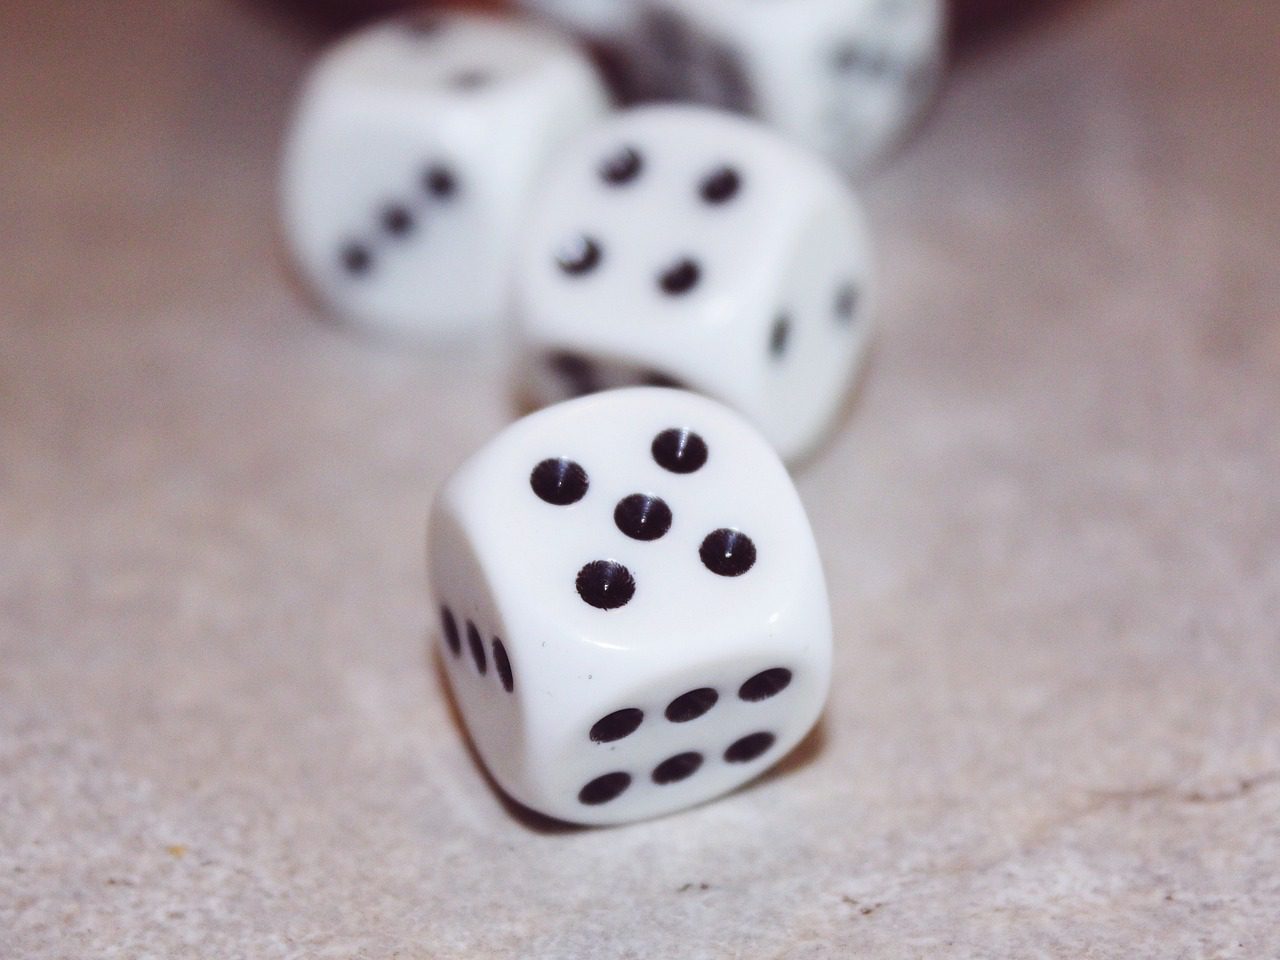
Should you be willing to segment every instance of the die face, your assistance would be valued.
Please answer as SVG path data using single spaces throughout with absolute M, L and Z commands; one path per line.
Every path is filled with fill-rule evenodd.
M 419 334 L 454 334 L 495 325 L 502 318 L 513 238 L 533 181 L 557 143 L 605 111 L 605 96 L 588 63 L 565 43 L 534 27 L 477 17 L 453 16 L 425 21 L 399 20 L 371 27 L 334 48 L 318 65 L 303 92 L 285 151 L 281 191 L 285 233 L 302 273 L 336 314 L 386 329 Z
M 873 0 L 863 10 L 861 21 L 828 54 L 827 69 L 834 70 L 837 78 L 825 103 L 821 129 L 827 132 L 824 148 L 833 155 L 847 158 L 846 165 L 857 167 L 873 162 L 901 137 L 920 116 L 934 96 L 942 76 L 945 56 L 946 22 L 945 7 L 941 0 Z
M 366 87 L 380 96 L 404 94 L 420 105 L 422 95 L 434 95 L 448 100 L 482 91 L 511 94 L 526 84 L 541 84 L 546 71 L 553 70 L 570 48 L 557 36 L 530 24 L 472 15 L 421 14 L 383 21 L 353 35 L 332 50 L 324 78 L 345 89 Z
M 516 274 L 514 303 L 521 331 L 525 384 L 535 402 L 548 402 L 594 389 L 629 384 L 682 385 L 721 399 L 753 418 L 786 458 L 802 452 L 840 401 L 838 390 L 791 406 L 788 417 L 768 417 L 778 383 L 779 358 L 769 344 L 780 313 L 810 294 L 795 287 L 796 266 L 833 258 L 842 264 L 800 270 L 803 281 L 822 287 L 811 295 L 827 297 L 834 274 L 865 291 L 871 283 L 866 227 L 853 195 L 823 162 L 754 123 L 702 108 L 658 107 L 629 112 L 595 128 L 561 153 L 525 228 Z M 823 324 L 821 337 L 804 341 L 816 348 L 797 354 L 819 381 L 846 383 L 860 352 L 848 329 Z M 794 419 L 805 408 L 808 419 Z
M 460 517 L 447 511 L 435 510 L 430 522 L 432 591 L 437 601 L 435 609 L 440 646 L 439 659 L 447 676 L 455 704 L 473 745 L 496 780 L 514 794 L 527 779 L 526 758 L 528 753 L 522 700 L 527 696 L 528 677 L 495 598 L 495 589 L 476 555 Z
M 519 716 L 474 721 L 466 704 L 462 711 L 483 758 L 505 790 L 536 810 L 573 822 L 606 823 L 649 817 L 707 800 L 760 773 L 803 737 L 822 708 L 830 671 L 830 618 L 821 567 L 803 509 L 783 466 L 756 431 L 721 405 L 683 391 L 635 388 L 596 395 L 535 413 L 507 429 L 454 474 L 438 498 L 432 526 L 430 566 L 438 602 L 463 610 L 477 578 L 487 584 L 475 616 L 487 618 L 502 635 L 515 675 L 514 691 L 498 710 L 513 706 Z M 789 672 L 787 696 L 743 698 L 736 692 L 754 675 L 774 668 Z M 667 706 L 686 693 L 714 689 L 718 706 L 672 721 Z M 685 752 L 703 756 L 700 772 L 658 783 L 652 773 L 662 762 Z M 742 761 L 723 758 L 735 741 L 757 733 L 770 735 L 770 748 Z M 591 782 L 614 773 L 627 775 L 628 787 L 606 800 L 583 792 Z M 630 710 L 642 715 L 634 730 L 593 737 L 605 717 Z M 446 637 L 442 657 L 466 674 L 466 651 L 452 652 Z M 473 710 L 482 710 L 501 687 L 492 682 Z M 475 685 L 467 678 L 453 687 L 460 702 Z M 505 723 L 518 724 L 520 735 L 500 736 Z
M 840 412 L 863 362 L 870 341 L 875 290 L 869 279 L 871 258 L 866 229 L 855 219 L 830 206 L 818 212 L 791 261 L 760 353 L 765 359 L 765 384 L 753 416 L 766 436 L 779 437 L 779 453 L 791 460 L 814 450 L 826 436 Z
M 666 674 L 594 702 L 599 709 L 570 731 L 557 730 L 539 786 L 543 808 L 552 815 L 571 822 L 603 825 L 622 823 L 671 813 L 719 797 L 766 771 L 789 752 L 813 727 L 828 692 L 830 665 L 818 644 L 810 649 L 785 642 L 766 652 L 763 643 L 747 643 L 738 655 L 716 659 L 699 658 L 695 652 L 683 662 L 669 662 Z M 823 627 L 812 624 L 815 637 Z
M 942 0 L 804 0 L 784 4 L 758 5 L 745 0 L 655 0 L 656 4 L 680 22 L 690 51 L 684 84 L 689 95 L 700 101 L 750 112 L 820 150 L 845 169 L 854 173 L 877 158 L 911 125 L 928 102 L 941 71 L 945 33 L 945 10 Z

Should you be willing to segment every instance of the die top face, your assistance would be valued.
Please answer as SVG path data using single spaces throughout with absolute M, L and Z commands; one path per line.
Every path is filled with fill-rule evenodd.
M 449 479 L 440 503 L 466 527 L 474 550 L 496 592 L 502 620 L 578 659 L 607 650 L 603 671 L 620 670 L 630 677 L 693 644 L 707 656 L 767 638 L 769 617 L 785 615 L 798 596 L 797 576 L 818 566 L 816 548 L 803 508 L 781 461 L 755 429 L 722 405 L 681 390 L 634 388 L 593 395 L 530 415 L 502 432 Z
M 745 393 L 754 390 L 764 365 L 759 346 L 771 322 L 784 270 L 819 212 L 828 205 L 847 211 L 855 207 L 846 187 L 821 161 L 756 124 L 705 108 L 653 107 L 628 112 L 593 128 L 560 154 L 529 219 L 517 268 L 516 288 L 523 333 L 530 344 L 548 349 L 567 344 L 594 354 L 645 361 L 680 382 L 696 382 L 709 346 Z
M 351 89 L 375 89 L 382 95 L 398 92 L 417 98 L 430 93 L 467 105 L 469 101 L 513 90 L 538 81 L 540 74 L 560 69 L 566 61 L 575 62 L 580 56 L 567 40 L 534 24 L 479 15 L 422 13 L 384 21 L 354 34 L 328 52 L 317 72 L 328 83 Z

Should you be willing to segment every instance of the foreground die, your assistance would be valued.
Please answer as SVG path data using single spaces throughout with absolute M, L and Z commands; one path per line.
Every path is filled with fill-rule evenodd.
M 386 329 L 422 335 L 449 335 L 496 325 L 504 315 L 503 305 L 517 222 L 525 210 L 532 185 L 556 145 L 607 111 L 607 96 L 590 63 L 565 40 L 532 24 L 473 16 L 454 15 L 389 20 L 353 35 L 322 58 L 306 84 L 287 143 L 282 184 L 285 233 L 303 275 L 335 314 Z
M 944 0 L 797 0 L 763 3 L 753 0 L 650 0 L 663 35 L 676 37 L 682 63 L 682 93 L 689 99 L 752 114 L 824 152 L 842 169 L 854 173 L 883 156 L 915 122 L 931 100 L 941 75 L 945 53 L 946 13 Z
M 817 156 L 751 120 L 700 107 L 660 106 L 625 112 L 593 128 L 559 154 L 534 203 L 518 252 L 513 298 L 520 336 L 521 374 L 528 399 L 537 404 L 630 383 L 682 385 L 725 401 L 747 415 L 787 460 L 813 450 L 840 411 L 869 339 L 872 285 L 869 240 L 860 207 L 842 178 Z
M 601 393 L 537 412 L 508 427 L 453 475 L 436 500 L 429 531 L 430 577 L 441 617 L 442 657 L 453 694 L 479 756 L 504 790 L 526 806 L 555 818 L 585 824 L 619 823 L 673 812 L 730 791 L 780 760 L 813 726 L 828 693 L 832 628 L 823 574 L 809 523 L 786 470 L 758 433 L 730 410 L 708 399 L 676 389 L 639 388 Z

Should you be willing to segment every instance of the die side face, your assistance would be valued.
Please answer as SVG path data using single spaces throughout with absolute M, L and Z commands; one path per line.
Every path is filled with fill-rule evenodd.
M 531 219 L 520 255 L 515 297 L 525 343 L 526 379 L 534 399 L 544 402 L 626 384 L 682 385 L 713 395 L 758 418 L 768 406 L 780 359 L 770 342 L 778 317 L 792 308 L 794 264 L 836 237 L 850 259 L 843 281 L 865 282 L 869 272 L 862 224 L 846 187 L 819 162 L 752 123 L 701 109 L 655 108 L 635 112 L 599 127 L 564 153 Z M 800 355 L 824 366 L 846 367 L 855 360 L 841 327 L 821 326 L 830 341 L 805 337 L 816 349 Z M 771 441 L 789 451 L 812 426 L 778 419 L 766 431 Z M 805 281 L 829 286 L 832 278 L 805 271 Z M 838 395 L 815 399 L 815 406 L 838 404 Z
M 720 405 L 679 390 L 615 391 L 551 408 L 510 427 L 451 479 L 439 503 L 465 533 L 488 580 L 515 673 L 524 755 L 518 762 L 485 760 L 507 791 L 536 810 L 579 823 L 610 823 L 656 815 L 709 799 L 760 773 L 803 737 L 821 709 L 829 677 L 830 620 L 822 574 L 807 521 L 783 467 L 757 433 Z M 433 581 L 442 604 L 466 588 L 448 580 L 452 549 L 432 536 Z M 788 671 L 786 696 L 737 696 L 752 676 L 774 669 Z M 732 744 L 755 733 L 769 745 L 749 757 L 724 759 Z M 612 774 L 626 774 L 627 786 L 605 799 L 588 785 Z M 698 696 L 665 714 L 676 699 L 697 690 L 713 690 L 717 705 L 696 711 Z M 654 774 L 667 759 L 699 753 L 698 770 L 671 775 L 688 757 Z M 445 658 L 466 666 L 465 650 L 455 655 L 445 642 Z M 525 771 L 508 783 L 497 769 Z
M 916 120 L 931 99 L 941 78 L 945 50 L 945 8 L 939 0 L 871 0 L 846 36 L 825 52 L 826 68 L 837 76 L 824 107 L 823 128 L 829 131 L 829 150 L 860 164 L 873 159 L 890 145 Z
M 944 27 L 943 5 L 937 0 L 810 0 L 762 7 L 743 0 L 660 0 L 682 23 L 694 51 L 689 70 L 690 93 L 700 100 L 754 113 L 825 152 L 842 167 L 854 171 L 884 150 L 913 120 L 926 103 L 940 73 Z
M 472 742 L 495 778 L 502 784 L 519 784 L 525 780 L 525 732 L 521 703 L 528 681 L 496 599 L 494 586 L 479 561 L 459 517 L 448 510 L 434 510 L 430 524 L 430 565 L 436 617 L 435 635 L 440 639 L 439 656 L 457 707 Z
M 787 281 L 776 300 L 775 318 L 766 335 L 767 370 L 759 408 L 754 414 L 766 435 L 783 438 L 778 449 L 783 458 L 794 459 L 812 452 L 828 432 L 842 408 L 861 365 L 872 333 L 872 306 L 875 293 L 867 233 L 856 210 L 842 210 L 834 204 L 817 211 L 786 272 Z
M 533 29 L 479 18 L 448 17 L 425 21 L 399 20 L 372 27 L 335 48 L 315 70 L 300 103 L 286 150 L 282 187 L 286 234 L 303 274 L 339 314 L 378 326 L 419 333 L 453 333 L 494 324 L 501 316 L 507 264 L 530 182 L 557 141 L 604 112 L 605 98 L 589 67 L 576 52 Z

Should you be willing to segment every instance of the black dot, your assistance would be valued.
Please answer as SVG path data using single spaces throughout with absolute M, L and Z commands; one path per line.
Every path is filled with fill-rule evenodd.
M 840 287 L 836 295 L 834 307 L 835 316 L 838 322 L 845 324 L 851 323 L 855 315 L 859 299 L 858 290 L 851 282 Z
M 789 343 L 791 332 L 791 319 L 786 315 L 780 315 L 775 320 L 770 332 L 769 349 L 772 356 L 779 359 L 785 354 Z
M 719 696 L 716 690 L 708 687 L 691 690 L 674 699 L 666 708 L 665 715 L 669 721 L 677 723 L 689 722 L 700 717 L 710 710 L 717 703 Z
M 449 80 L 450 85 L 459 90 L 466 91 L 473 91 L 488 85 L 492 78 L 487 72 L 477 69 L 471 69 L 455 73 Z
M 666 785 L 684 780 L 696 772 L 702 764 L 703 760 L 702 755 L 696 752 L 685 752 L 671 757 L 659 764 L 652 772 L 651 777 L 655 784 Z
M 552 505 L 565 506 L 578 502 L 586 495 L 589 485 L 589 481 L 586 471 L 576 462 L 563 458 L 549 458 L 538 463 L 530 474 L 530 484 L 533 491 L 540 499 Z
M 666 470 L 679 474 L 693 473 L 698 470 L 706 463 L 708 456 L 708 447 L 700 436 L 692 431 L 680 429 L 668 429 L 658 434 L 652 443 L 651 451 L 655 461 Z
M 643 168 L 643 158 L 635 148 L 627 146 L 605 160 L 600 167 L 600 176 L 607 184 L 615 186 L 625 185 L 637 179 Z
M 768 669 L 755 675 L 743 683 L 739 689 L 738 695 L 743 701 L 758 702 L 771 698 L 786 688 L 792 680 L 792 673 L 789 669 L 779 667 Z
M 572 396 L 581 396 L 596 392 L 600 389 L 599 381 L 594 364 L 586 358 L 580 355 L 567 352 L 555 352 L 548 357 L 548 363 L 552 370 L 564 383 Z
M 578 236 L 562 247 L 556 254 L 556 261 L 561 270 L 568 275 L 576 277 L 584 275 L 596 269 L 602 260 L 603 252 L 598 242 L 588 236 Z
M 340 254 L 341 264 L 346 271 L 353 275 L 364 275 L 372 268 L 372 257 L 367 247 L 362 244 L 353 242 L 343 247 Z
M 487 671 L 487 661 L 485 648 L 478 629 L 473 622 L 467 621 L 466 629 L 469 648 L 478 671 L 483 676 Z
M 660 498 L 643 494 L 634 494 L 621 499 L 614 510 L 614 520 L 619 530 L 632 539 L 644 541 L 657 540 L 667 533 L 672 523 L 672 513 L 667 504 Z
M 457 623 L 452 611 L 446 606 L 441 606 L 441 615 L 444 637 L 450 650 L 455 656 L 461 653 L 461 640 Z
M 492 651 L 495 668 L 505 690 L 511 693 L 514 689 L 514 678 L 509 658 L 505 646 L 501 640 L 495 637 L 492 642 Z
M 743 763 L 751 761 L 759 757 L 772 747 L 777 738 L 771 733 L 765 732 L 757 732 L 741 738 L 728 747 L 724 754 L 724 759 L 731 763 Z
M 733 577 L 741 576 L 750 570 L 756 561 L 756 549 L 751 539 L 739 531 L 721 527 L 706 536 L 699 551 L 703 564 L 712 572 L 720 576 Z
M 616 609 L 625 605 L 635 593 L 635 581 L 630 571 L 623 565 L 615 561 L 596 560 L 586 564 L 579 572 L 576 579 L 576 588 L 581 598 L 591 606 L 604 610 Z
M 673 296 L 680 296 L 688 293 L 697 285 L 701 277 L 701 269 L 695 260 L 683 257 L 667 269 L 659 277 L 659 284 L 664 293 Z
M 414 228 L 414 219 L 409 210 L 400 205 L 391 205 L 384 209 L 381 215 L 381 223 L 384 230 L 393 236 L 404 236 Z
M 630 735 L 639 727 L 643 720 L 645 714 L 638 708 L 623 708 L 602 718 L 593 725 L 588 736 L 593 742 L 602 743 L 614 742 Z
M 449 200 L 457 193 L 458 188 L 456 175 L 447 167 L 440 164 L 434 164 L 427 167 L 422 176 L 422 185 L 424 190 L 437 200 Z
M 720 205 L 726 203 L 738 194 L 741 188 L 742 178 L 735 168 L 724 166 L 713 171 L 704 178 L 700 186 L 700 194 L 705 202 L 712 205 Z
M 584 786 L 579 793 L 578 798 L 583 805 L 599 805 L 612 801 L 622 794 L 630 786 L 632 779 L 629 773 L 622 772 L 613 772 L 594 779 Z

